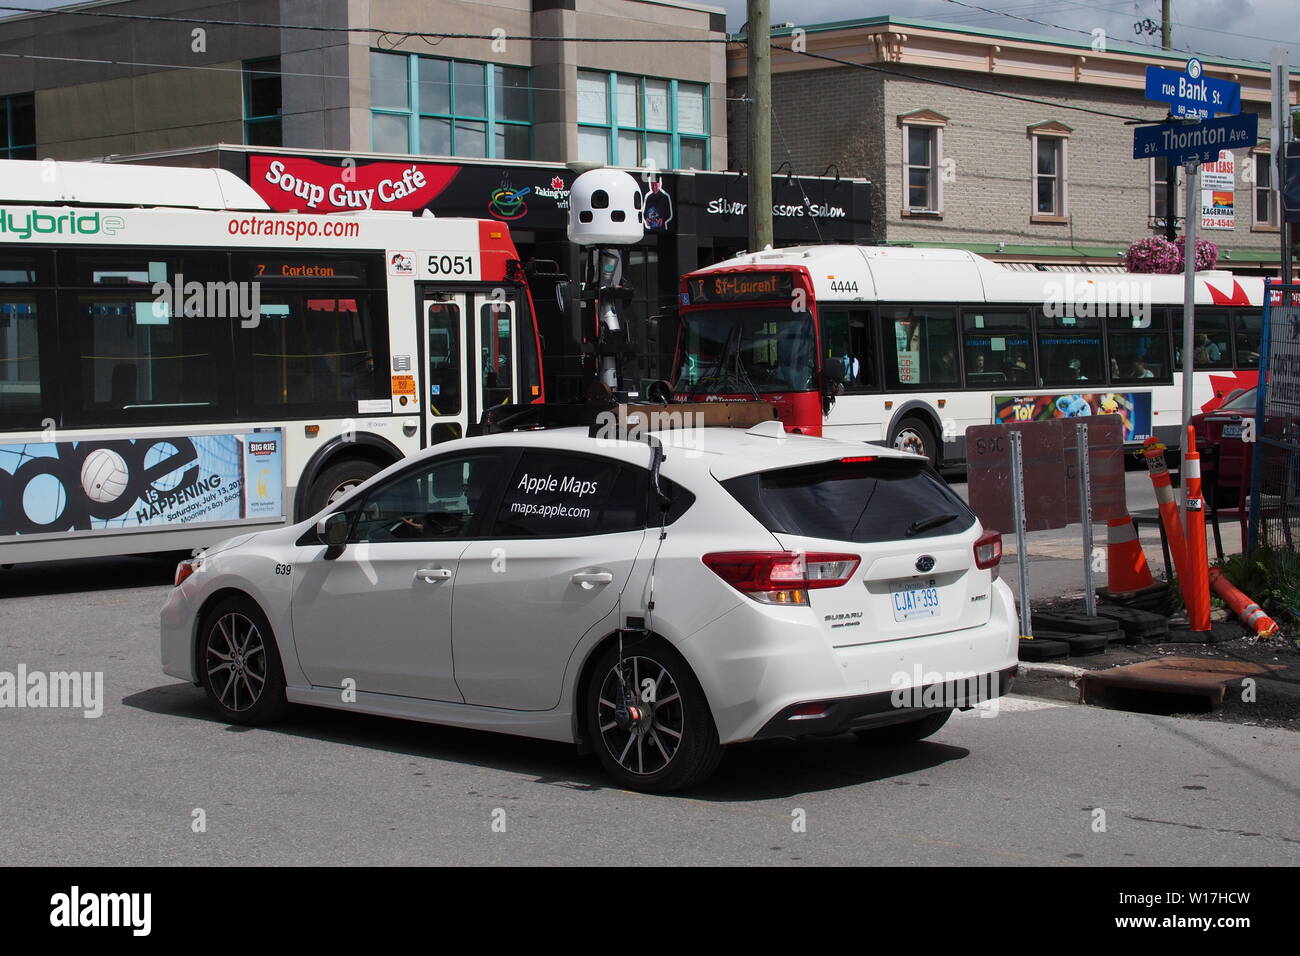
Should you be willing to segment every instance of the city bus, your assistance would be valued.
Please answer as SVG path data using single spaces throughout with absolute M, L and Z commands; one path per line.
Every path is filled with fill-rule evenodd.
M 681 326 L 671 392 L 678 401 L 731 401 L 759 399 L 775 404 L 788 431 L 890 445 L 926 456 L 937 466 L 958 465 L 965 459 L 964 431 L 970 425 L 1111 413 L 1123 418 L 1125 441 L 1134 446 L 1153 434 L 1175 449 L 1180 443 L 1184 276 L 1096 271 L 1018 271 L 966 251 L 904 247 L 822 245 L 745 254 L 683 276 L 680 292 Z M 1265 280 L 1208 270 L 1195 276 L 1195 406 L 1209 411 L 1235 390 L 1256 384 Z
M 325 215 L 273 213 L 247 184 L 224 170 L 3 160 L 0 164 L 0 563 L 199 548 L 240 532 L 304 519 L 396 460 L 431 444 L 462 435 L 491 405 L 544 401 L 539 338 L 524 274 L 507 228 L 502 223 L 380 211 Z

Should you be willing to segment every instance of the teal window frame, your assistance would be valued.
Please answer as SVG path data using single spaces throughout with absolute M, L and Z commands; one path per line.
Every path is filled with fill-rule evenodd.
M 15 142 L 14 133 L 14 106 L 17 102 L 25 100 L 31 101 L 34 116 L 35 105 L 33 92 L 0 96 L 0 100 L 4 105 L 5 124 L 0 133 L 4 137 L 0 142 L 0 159 L 19 159 L 34 160 L 36 156 L 36 142 L 22 143 Z M 33 136 L 35 136 L 35 125 L 33 121 Z
M 251 83 L 253 74 L 261 73 L 267 75 L 274 74 L 279 78 L 281 74 L 280 57 L 276 56 L 247 60 L 242 63 L 243 75 L 243 139 L 245 145 L 254 145 L 250 136 L 250 127 L 276 125 L 280 127 L 280 133 L 275 144 L 260 143 L 255 145 L 270 146 L 283 146 L 282 112 L 283 108 L 283 87 L 281 83 L 281 109 L 274 114 L 255 115 L 251 113 Z
M 683 139 L 704 141 L 704 158 L 700 170 L 711 169 L 711 105 L 708 84 L 638 74 L 611 72 L 579 68 L 579 74 L 602 75 L 606 83 L 606 123 L 578 121 L 579 128 L 603 129 L 608 136 L 607 162 L 614 166 L 639 167 L 646 152 L 646 134 L 668 135 L 670 139 L 670 169 L 681 169 L 681 143 Z M 619 78 L 636 80 L 639 98 L 638 111 L 644 125 L 646 88 L 646 81 L 668 82 L 669 86 L 668 128 L 662 129 L 641 125 L 637 126 L 621 125 L 618 120 L 618 82 Z M 703 133 L 684 132 L 679 129 L 678 116 L 679 84 L 703 88 Z M 640 155 L 630 158 L 618 156 L 619 132 L 635 132 L 640 146 Z
M 371 49 L 369 54 L 406 57 L 407 109 L 371 106 L 371 149 L 377 150 L 374 139 L 374 116 L 385 115 L 405 118 L 407 127 L 407 152 L 412 155 L 423 155 L 420 150 L 420 118 L 443 119 L 450 122 L 451 142 L 450 156 L 461 158 L 478 158 L 520 160 L 533 160 L 535 150 L 534 111 L 531 68 L 509 64 L 497 64 L 489 62 Z M 527 78 L 528 119 L 524 121 L 501 118 L 497 115 L 496 92 L 498 71 L 504 68 L 523 70 Z M 434 60 L 448 63 L 448 72 L 450 112 L 421 110 L 419 98 L 419 64 L 420 60 Z M 484 68 L 484 116 L 457 113 L 457 64 L 471 65 Z M 498 126 L 526 127 L 528 131 L 527 157 L 497 156 L 496 133 Z M 458 122 L 485 124 L 485 150 L 483 158 L 457 152 Z

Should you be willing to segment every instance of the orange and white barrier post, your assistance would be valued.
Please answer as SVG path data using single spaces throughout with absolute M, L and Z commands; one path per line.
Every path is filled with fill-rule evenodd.
M 1186 574 L 1186 542 L 1176 500 L 1164 455 L 1164 445 L 1153 436 L 1145 440 L 1144 454 L 1155 493 L 1164 530 L 1177 577 L 1182 581 Z
M 1252 600 L 1228 581 L 1219 568 L 1210 568 L 1208 574 L 1209 582 L 1214 591 L 1234 612 L 1244 624 L 1254 630 L 1258 638 L 1269 637 L 1278 632 L 1278 625 Z
M 1131 517 L 1108 519 L 1107 546 L 1107 589 L 1111 596 L 1140 591 L 1154 586 L 1154 580 L 1150 570 L 1135 527 Z
M 1198 632 L 1211 630 L 1207 545 L 1199 454 L 1196 450 L 1194 428 L 1188 425 L 1182 472 L 1185 484 L 1186 526 L 1185 572 L 1180 572 L 1181 586 L 1191 631 Z

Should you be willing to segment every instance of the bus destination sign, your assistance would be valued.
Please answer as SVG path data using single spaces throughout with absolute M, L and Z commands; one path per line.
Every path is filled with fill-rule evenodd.
M 689 304 L 718 303 L 791 299 L 794 294 L 794 272 L 744 272 L 713 274 L 690 278 L 689 283 Z

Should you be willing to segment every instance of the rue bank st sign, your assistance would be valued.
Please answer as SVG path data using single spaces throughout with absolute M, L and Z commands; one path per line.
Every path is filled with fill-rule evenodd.
M 1185 121 L 1135 128 L 1133 155 L 1135 159 L 1165 158 L 1171 165 L 1217 162 L 1221 151 L 1248 148 L 1257 144 L 1258 114 L 1235 115 L 1240 113 L 1240 84 L 1206 77 L 1201 62 L 1194 57 L 1188 59 L 1182 73 L 1158 67 L 1146 67 L 1146 98 L 1169 104 L 1169 112 Z M 1229 114 L 1216 119 L 1208 118 L 1214 113 Z
M 1241 105 L 1240 84 L 1208 77 L 1203 74 L 1203 65 L 1194 57 L 1188 60 L 1183 72 L 1152 66 L 1146 68 L 1146 98 L 1169 104 L 1171 115 L 1188 119 L 1207 119 L 1214 114 L 1239 114 Z

